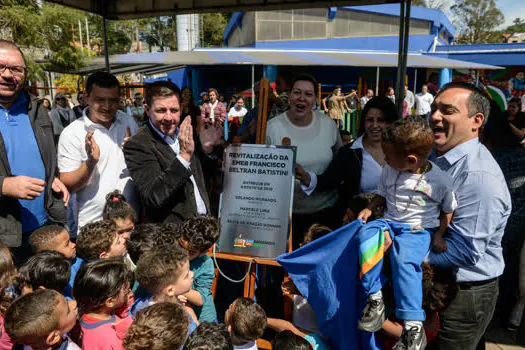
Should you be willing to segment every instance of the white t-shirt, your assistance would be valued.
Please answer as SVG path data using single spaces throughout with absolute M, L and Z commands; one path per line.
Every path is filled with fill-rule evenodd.
M 400 172 L 386 164 L 383 169 L 376 193 L 386 199 L 386 206 L 387 210 L 385 214 L 384 219 L 427 228 L 434 228 L 439 226 L 440 222 L 439 218 L 440 212 L 451 213 L 456 209 L 457 203 L 452 189 L 453 179 L 443 171 L 435 164 L 431 163 L 432 167 L 431 170 L 424 174 L 414 174 L 406 171 Z
M 235 345 L 233 346 L 234 350 L 258 350 L 258 348 L 255 340 L 251 342 L 249 342 L 243 345 Z
M 287 116 L 287 112 L 280 114 L 267 123 L 266 144 L 281 145 L 283 138 L 288 137 L 291 141 L 291 145 L 297 147 L 296 162 L 302 166 L 306 171 L 313 172 L 317 174 L 323 173 L 342 144 L 341 138 L 334 122 L 326 115 L 317 111 L 313 111 L 313 116 L 312 121 L 309 125 L 302 127 L 297 126 L 291 123 Z M 295 180 L 294 200 L 293 209 L 294 213 L 305 214 L 313 213 L 326 208 L 333 206 L 337 200 L 337 190 L 313 192 L 310 196 L 303 192 L 299 181 Z
M 416 95 L 417 115 L 425 115 L 431 111 L 431 105 L 434 99 L 433 95 L 427 92 L 426 94 L 419 93 Z
M 382 170 L 382 166 L 366 151 L 363 145 L 363 136 L 361 136 L 352 144 L 351 149 L 362 149 L 362 163 L 360 185 L 360 193 L 373 193 L 376 191 L 377 187 L 381 174 Z
M 366 96 L 362 96 L 359 101 L 360 101 L 360 106 L 361 110 L 364 109 L 364 108 L 366 104 L 371 98 L 369 98 L 365 95 Z
M 240 117 L 240 118 L 245 116 L 247 112 L 247 110 L 245 107 L 241 107 L 238 111 L 235 106 L 231 108 L 228 114 L 231 117 Z
M 76 193 L 78 208 L 78 224 L 79 228 L 90 222 L 102 219 L 102 214 L 105 203 L 105 198 L 107 194 L 117 189 L 125 195 L 128 201 L 135 209 L 139 208 L 140 202 L 136 196 L 129 172 L 127 168 L 121 146 L 126 134 L 126 127 L 129 127 L 132 135 L 138 130 L 135 120 L 124 113 L 117 113 L 115 120 L 109 129 L 99 124 L 93 123 L 85 114 L 65 128 L 61 135 L 58 146 L 58 165 L 60 173 L 76 171 L 88 158 L 85 147 L 85 138 L 88 130 L 94 130 L 93 136 L 100 149 L 100 158 L 85 186 Z M 84 113 L 88 112 L 87 108 Z

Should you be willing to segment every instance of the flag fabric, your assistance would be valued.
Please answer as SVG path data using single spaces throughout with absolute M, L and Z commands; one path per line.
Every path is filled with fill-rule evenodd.
M 279 256 L 277 260 L 289 274 L 300 292 L 306 299 L 316 313 L 318 317 L 320 331 L 335 349 L 347 350 L 360 349 L 380 349 L 373 334 L 359 331 L 357 325 L 366 301 L 366 297 L 360 283 L 360 276 L 361 268 L 359 250 L 359 242 L 355 237 L 363 225 L 361 220 L 357 220 L 290 253 Z M 374 255 L 371 250 L 368 255 Z

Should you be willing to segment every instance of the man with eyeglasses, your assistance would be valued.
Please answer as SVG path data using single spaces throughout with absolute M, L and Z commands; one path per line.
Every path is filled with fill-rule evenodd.
M 12 249 L 14 259 L 17 264 L 32 254 L 28 242 L 29 235 L 36 229 L 50 223 L 66 224 L 66 206 L 69 199 L 69 193 L 66 188 L 55 175 L 57 170 L 56 150 L 53 139 L 52 126 L 46 110 L 38 100 L 23 92 L 27 71 L 23 54 L 14 43 L 0 39 L 0 212 L 0 241 Z
M 73 122 L 62 132 L 58 145 L 58 164 L 60 172 L 60 178 L 70 191 L 76 195 L 78 210 L 78 224 L 79 228 L 90 222 L 102 219 L 103 210 L 106 200 L 106 195 L 115 190 L 121 191 L 140 216 L 139 201 L 136 197 L 122 151 L 122 145 L 138 128 L 134 120 L 124 113 L 117 113 L 120 99 L 119 92 L 119 82 L 114 75 L 103 72 L 97 72 L 90 75 L 87 79 L 84 98 L 87 106 L 83 111 L 83 116 Z

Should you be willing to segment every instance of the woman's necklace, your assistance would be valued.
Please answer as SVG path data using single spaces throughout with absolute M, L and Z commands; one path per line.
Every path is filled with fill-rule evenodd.
M 398 172 L 395 183 L 394 188 L 394 205 L 396 209 L 396 211 L 400 214 L 407 212 L 411 205 L 412 204 L 414 195 L 422 180 L 425 173 L 427 173 L 431 168 L 431 164 L 427 160 L 427 162 L 420 175 L 416 183 L 409 196 L 409 199 L 407 204 L 404 210 L 400 211 L 397 204 L 397 191 L 398 183 L 401 173 L 402 172 Z

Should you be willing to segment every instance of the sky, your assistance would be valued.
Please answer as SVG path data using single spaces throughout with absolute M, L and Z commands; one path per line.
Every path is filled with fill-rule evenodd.
M 525 20 L 525 1 L 521 0 L 496 0 L 496 5 L 503 13 L 505 17 L 505 24 L 501 27 L 505 28 L 510 25 L 512 25 L 513 20 L 517 17 L 519 17 Z

